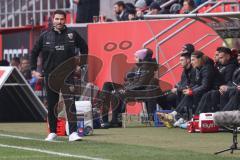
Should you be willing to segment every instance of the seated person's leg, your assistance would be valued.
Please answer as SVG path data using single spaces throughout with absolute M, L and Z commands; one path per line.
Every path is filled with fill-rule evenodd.
M 204 94 L 201 99 L 196 109 L 195 114 L 198 115 L 201 113 L 207 112 L 205 111 L 209 108 L 208 103 L 210 103 L 211 99 L 210 101 L 210 92 L 208 92 Z
M 193 105 L 193 97 L 191 96 L 185 95 L 181 101 L 178 105 L 176 109 L 177 114 L 178 112 L 177 117 L 178 120 L 180 117 L 186 119 L 188 116 L 187 110 Z
M 209 112 L 215 112 L 217 110 L 217 106 L 220 102 L 220 92 L 217 90 L 214 90 L 210 91 L 206 93 L 202 96 L 200 101 L 199 102 L 197 106 L 197 108 L 195 112 L 195 114 L 197 114 Z
M 166 103 L 167 103 L 165 108 L 163 109 L 170 109 L 168 110 L 175 108 L 175 110 L 177 106 L 177 102 L 179 98 L 180 97 L 176 94 L 172 93 L 166 96 Z
M 223 107 L 222 111 L 226 111 L 239 110 L 240 108 L 240 92 L 236 90 L 235 91 L 231 91 L 230 95 L 229 93 L 230 97 L 230 98 L 226 105 Z
M 113 91 L 121 87 L 121 86 L 122 85 L 111 82 L 105 82 L 103 86 L 102 90 L 100 97 L 102 99 L 103 103 L 102 115 L 103 123 L 107 123 L 109 122 L 108 118 L 108 114 L 110 107 L 110 103 L 113 95 L 112 92 Z
M 146 102 L 146 107 L 148 115 L 150 120 L 154 120 L 154 112 L 155 114 L 157 104 L 156 99 L 150 99 L 144 102 L 145 104 Z
M 112 109 L 112 115 L 111 126 L 114 127 L 121 127 L 122 124 L 121 119 L 121 115 L 124 109 L 125 112 L 125 103 L 123 98 L 122 100 L 122 97 L 118 94 L 114 94 L 111 99 Z

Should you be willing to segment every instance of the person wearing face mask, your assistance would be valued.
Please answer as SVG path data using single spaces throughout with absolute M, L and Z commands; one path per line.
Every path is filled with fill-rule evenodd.
M 59 99 L 59 91 L 53 91 L 49 84 L 49 77 L 51 74 L 60 64 L 73 57 L 77 55 L 76 50 L 80 50 L 81 54 L 87 54 L 88 50 L 87 44 L 85 42 L 80 36 L 77 32 L 70 29 L 65 26 L 66 18 L 66 13 L 61 10 L 56 10 L 53 14 L 53 27 L 50 29 L 42 33 L 33 48 L 31 54 L 31 66 L 32 76 L 38 79 L 44 79 L 46 84 L 47 97 L 48 105 L 48 121 L 50 129 L 50 133 L 45 140 L 48 141 L 54 141 L 57 137 L 56 133 L 57 125 L 57 118 L 55 114 L 56 107 Z M 76 131 L 77 131 L 76 117 L 73 116 L 76 111 L 75 104 L 69 103 L 65 100 L 66 110 L 67 114 L 69 123 L 69 130 L 70 132 L 69 141 L 74 141 L 81 140 Z M 41 51 L 42 54 L 43 72 L 41 73 L 37 71 L 37 59 Z

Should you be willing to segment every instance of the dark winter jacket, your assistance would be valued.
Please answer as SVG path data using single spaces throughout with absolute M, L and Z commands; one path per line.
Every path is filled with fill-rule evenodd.
M 218 86 L 225 85 L 230 85 L 232 82 L 233 73 L 237 67 L 237 65 L 235 61 L 231 60 L 230 61 L 230 62 L 224 65 L 222 65 L 220 64 L 215 67 L 214 80 L 214 89 L 218 89 L 220 87 Z
M 194 82 L 196 72 L 194 68 L 190 67 L 189 69 L 184 69 L 182 73 L 180 82 L 176 85 L 176 87 L 178 91 L 182 91 L 182 90 L 187 88 L 190 87 L 191 87 L 191 86 Z
M 213 79 L 214 78 L 213 75 L 213 69 L 212 67 L 208 65 L 205 65 L 201 67 L 195 69 L 195 79 L 193 84 L 191 88 L 192 88 L 193 95 L 197 95 L 195 94 L 201 95 L 205 93 L 211 89 L 212 89 Z
M 76 54 L 77 49 L 80 49 L 81 54 L 87 54 L 88 50 L 87 44 L 85 42 L 80 36 L 78 33 L 66 27 L 64 27 L 66 28 L 60 32 L 62 33 L 59 33 L 53 29 L 46 31 L 40 35 L 40 37 L 36 43 L 32 51 L 31 56 L 31 70 L 36 70 L 37 66 L 37 59 L 40 53 L 41 52 L 42 52 L 43 64 L 43 69 L 44 73 L 48 74 L 55 69 L 58 65 L 62 63 L 68 59 L 75 56 Z
M 153 61 L 143 62 L 139 63 L 128 72 L 125 79 L 126 80 L 123 86 L 127 90 L 141 90 L 145 89 L 150 85 L 159 85 L 157 84 L 150 84 L 154 81 L 157 82 L 154 79 L 154 73 L 158 68 L 157 64 L 155 60 L 151 60 Z

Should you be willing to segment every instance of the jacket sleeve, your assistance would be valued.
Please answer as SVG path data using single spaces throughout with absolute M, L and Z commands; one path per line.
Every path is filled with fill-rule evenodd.
M 37 68 L 37 60 L 39 55 L 42 50 L 43 46 L 43 33 L 36 42 L 31 52 L 31 70 L 36 70 Z
M 82 55 L 84 54 L 88 54 L 88 46 L 84 39 L 75 31 L 76 40 L 76 44 L 75 45 L 79 48 Z
M 81 58 L 80 63 L 81 66 L 87 64 L 88 47 L 88 46 L 84 39 L 75 31 L 76 39 L 76 44 L 75 44 L 77 48 L 79 48 L 81 54 Z
M 187 85 L 187 78 L 185 74 L 184 75 L 184 71 L 183 70 L 181 77 L 181 79 L 175 86 L 179 92 L 180 91 L 184 89 L 184 87 L 188 86 Z
M 192 89 L 192 91 L 193 95 L 200 94 L 202 94 L 209 90 L 211 86 L 211 83 L 213 79 L 212 74 L 213 76 L 213 71 L 211 67 L 206 67 L 205 65 L 202 69 L 201 77 L 201 81 L 199 85 L 195 85 Z
M 231 85 L 232 83 L 232 77 L 234 72 L 236 68 L 237 67 L 233 64 L 227 67 L 225 72 L 226 72 L 224 76 L 224 79 L 227 85 Z
M 153 78 L 154 76 L 154 66 L 151 67 L 150 65 L 144 65 L 140 70 L 138 73 L 134 73 L 136 74 L 134 79 L 132 83 L 129 83 L 129 85 L 125 86 L 125 89 L 128 90 L 140 90 L 146 88 L 147 84 L 148 86 L 150 82 Z M 152 63 L 151 65 L 153 65 Z

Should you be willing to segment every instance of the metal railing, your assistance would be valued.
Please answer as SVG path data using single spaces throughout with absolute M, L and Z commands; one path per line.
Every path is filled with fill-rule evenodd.
M 158 62 L 159 60 L 159 54 L 160 46 L 165 43 L 172 38 L 180 33 L 185 29 L 197 21 L 198 20 L 192 20 L 186 24 L 185 25 L 181 27 L 177 30 L 171 34 L 169 35 L 165 38 L 159 42 L 157 43 L 156 48 L 156 52 L 157 56 L 156 58 Z M 218 2 L 214 5 L 205 11 L 205 13 L 207 13 L 213 10 L 217 7 L 221 5 L 223 3 L 227 3 L 225 2 L 219 1 L 221 2 Z M 221 15 L 221 13 L 210 13 L 213 15 Z M 187 15 L 183 15 L 186 16 L 190 16 L 191 14 Z M 204 14 L 201 15 L 204 16 Z M 222 13 L 225 14 L 227 13 Z M 180 16 L 179 14 L 178 16 Z
M 156 44 L 156 59 L 159 64 L 159 53 L 161 49 L 160 50 L 160 45 L 164 44 L 166 42 L 176 35 L 181 32 L 196 21 L 197 20 L 193 20 L 184 25 L 174 32 Z M 207 5 L 211 4 L 214 6 L 212 6 L 205 11 L 205 13 L 207 13 L 213 10 L 221 5 L 228 4 L 235 4 L 239 5 L 238 1 L 234 0 L 235 1 L 220 1 L 216 2 L 208 1 L 201 5 L 190 13 L 189 15 L 197 15 L 195 14 L 191 14 L 194 13 L 198 10 Z M 155 40 L 159 37 L 175 27 L 176 26 L 182 22 L 187 18 L 188 18 L 186 14 L 184 15 L 186 16 L 179 17 L 177 18 L 182 18 L 170 26 L 143 44 L 144 49 L 149 43 L 150 43 Z M 165 16 L 166 18 L 169 16 L 173 16 L 173 17 L 170 18 L 174 18 L 174 16 L 180 16 L 181 15 L 146 15 L 145 17 Z M 170 67 L 168 63 L 169 61 L 167 60 L 163 51 L 161 51 L 163 57 L 165 61 L 168 61 L 164 64 L 166 64 L 169 69 Z M 171 71 L 173 69 L 171 69 L 166 72 L 171 72 L 171 75 L 174 81 L 176 81 L 175 78 L 175 77 Z M 174 68 L 178 66 L 179 65 L 175 65 Z M 175 58 L 171 59 L 172 60 Z M 159 73 L 158 75 L 160 76 Z
M 223 6 L 225 5 L 223 4 L 234 4 L 238 6 L 238 10 L 239 8 L 239 4 L 238 0 L 234 0 L 218 1 L 210 1 L 212 0 L 208 1 L 200 5 L 188 14 L 192 14 L 195 13 L 204 7 L 209 6 L 207 5 L 216 5 L 216 3 L 220 3 Z M 180 19 L 165 29 L 160 32 L 144 43 L 142 47 L 144 48 L 149 44 L 155 40 L 162 35 L 166 33 L 178 25 L 186 19 L 186 17 L 179 17 L 182 19 Z M 224 9 L 222 6 L 222 11 L 224 12 L 225 10 Z M 214 6 L 210 7 L 212 8 Z M 215 6 L 214 9 L 216 8 Z M 150 15 L 153 16 L 155 15 Z M 161 15 L 164 16 L 166 15 Z M 157 14 L 156 16 L 158 16 Z
M 218 35 L 216 35 L 206 34 L 206 35 L 202 37 L 193 43 L 194 45 L 198 43 L 204 39 L 209 36 L 217 36 L 212 40 L 210 41 L 206 44 L 198 49 L 199 50 L 201 51 L 216 41 L 220 38 Z M 170 68 L 168 68 L 168 70 L 161 74 L 160 73 L 158 78 L 160 78 L 173 70 L 179 66 L 180 66 L 180 62 L 179 62 Z M 180 51 L 179 53 L 172 57 L 170 61 L 176 58 L 182 53 Z M 166 65 L 165 64 L 169 62 L 169 61 L 164 63 L 159 67 Z
M 72 24 L 73 22 L 73 9 L 72 5 L 68 4 L 66 0 L 1 0 L 0 3 L 0 26 L 1 28 L 14 27 L 19 27 L 29 25 L 43 25 L 43 23 L 47 21 L 47 20 L 56 9 L 60 9 L 71 13 L 71 17 L 70 20 Z
M 175 27 L 186 19 L 187 18 L 184 18 L 180 19 L 165 29 L 152 38 L 147 41 L 143 44 L 143 48 L 144 48 L 153 41 L 157 39 L 159 37 Z M 211 3 L 216 3 L 214 2 L 210 2 L 208 1 L 199 6 L 197 8 L 190 12 L 190 13 L 194 13 L 196 12 L 203 7 Z
M 206 34 L 206 35 L 200 38 L 191 44 L 195 45 L 200 42 L 206 38 L 210 36 L 216 36 L 220 37 L 218 35 L 210 34 Z M 176 58 L 180 55 L 181 55 L 182 52 L 179 52 L 173 56 L 163 63 L 162 65 L 165 65 Z

